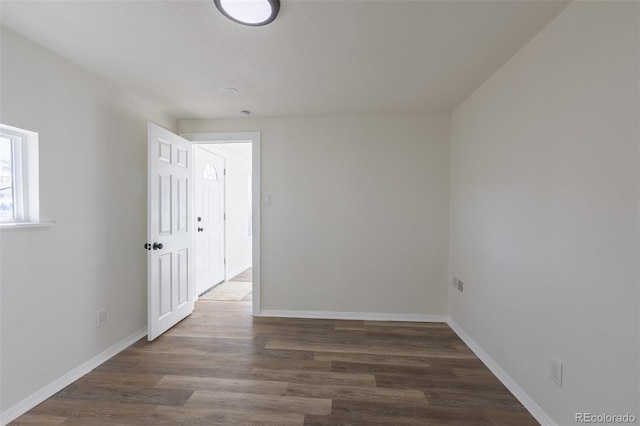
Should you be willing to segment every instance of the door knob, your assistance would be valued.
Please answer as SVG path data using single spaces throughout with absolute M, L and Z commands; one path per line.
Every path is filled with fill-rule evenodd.
M 199 227 L 197 229 L 198 232 L 202 232 L 204 229 L 205 228 Z
M 152 249 L 153 248 L 155 250 L 161 249 L 163 248 L 163 244 L 161 243 L 153 243 Z
M 202 221 L 202 218 L 201 217 L 197 217 L 197 221 L 200 222 Z

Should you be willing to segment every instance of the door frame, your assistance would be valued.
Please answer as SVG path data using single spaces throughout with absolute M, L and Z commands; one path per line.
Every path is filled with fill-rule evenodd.
M 252 224 L 252 270 L 253 274 L 252 285 L 252 304 L 254 316 L 259 316 L 261 312 L 261 240 L 261 174 L 260 170 L 261 148 L 261 133 L 257 131 L 255 132 L 236 132 L 214 133 L 187 133 L 179 135 L 196 145 L 201 144 L 251 143 L 252 143 L 252 215 L 253 219 Z M 195 249 L 195 235 L 193 236 L 192 249 Z

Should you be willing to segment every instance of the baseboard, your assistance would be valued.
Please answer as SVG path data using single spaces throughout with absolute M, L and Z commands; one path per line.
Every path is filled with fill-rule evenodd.
M 252 267 L 251 263 L 248 264 L 243 266 L 232 271 L 227 273 L 226 276 L 227 276 L 226 281 L 230 281 L 238 275 L 245 271 L 246 270 Z
M 258 316 L 273 317 L 301 318 L 318 319 L 356 320 L 383 321 L 427 322 L 447 322 L 447 317 L 443 315 L 413 314 L 380 313 L 358 312 L 317 311 L 303 311 L 281 310 L 261 310 Z
M 448 318 L 447 323 L 463 341 L 507 388 L 533 416 L 541 425 L 550 426 L 557 426 L 557 423 L 528 395 L 498 364 L 452 319 Z
M 147 334 L 147 328 L 145 327 L 108 348 L 104 351 L 57 379 L 0 414 L 0 424 L 5 425 L 14 420 L 64 388 L 88 373 Z

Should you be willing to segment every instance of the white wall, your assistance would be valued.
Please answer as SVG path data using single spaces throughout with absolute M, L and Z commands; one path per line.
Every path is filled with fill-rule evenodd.
M 179 120 L 179 130 L 184 133 L 205 132 L 262 131 L 262 193 L 272 195 L 271 205 L 262 209 L 262 266 L 261 307 L 267 311 L 308 311 L 432 315 L 446 315 L 446 294 L 448 235 L 449 134 L 450 121 L 448 115 L 388 116 L 202 120 Z
M 451 316 L 554 421 L 560 424 L 575 424 L 574 412 L 620 414 L 631 413 L 640 419 L 639 316 L 639 55 L 639 4 L 632 2 L 575 2 L 455 111 L 452 118 L 451 239 L 450 272 L 466 283 L 462 295 L 449 285 L 449 310 Z M 549 378 L 549 357 L 556 357 L 564 363 L 564 385 L 558 388 Z
M 110 83 L 103 81 L 8 30 L 2 29 L 0 122 L 39 133 L 40 161 L 40 202 L 42 219 L 56 221 L 52 229 L 4 231 L 0 234 L 2 255 L 0 265 L 1 291 L 1 389 L 0 412 L 5 412 L 19 402 L 116 343 L 146 326 L 146 252 L 142 249 L 146 236 L 146 173 L 147 121 L 153 121 L 172 129 L 175 120 L 155 113 L 148 107 Z M 96 310 L 107 308 L 107 325 L 96 330 Z

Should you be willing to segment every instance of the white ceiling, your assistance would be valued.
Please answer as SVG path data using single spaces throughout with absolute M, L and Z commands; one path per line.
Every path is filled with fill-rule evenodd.
M 0 3 L 1 23 L 77 64 L 112 81 L 176 118 L 237 117 L 240 110 L 250 110 L 254 116 L 329 115 L 394 113 L 450 112 L 567 6 L 565 1 L 513 1 L 282 0 L 279 17 L 267 27 L 247 27 L 230 22 L 216 10 L 212 0 L 192 1 L 105 1 L 87 0 L 65 1 L 4 1 Z M 239 96 L 229 96 L 221 92 L 228 87 L 238 88 Z

